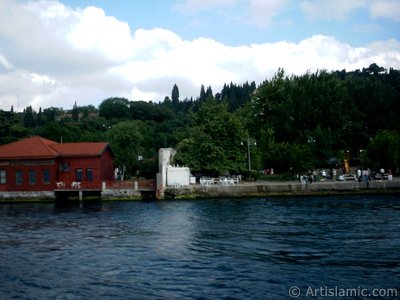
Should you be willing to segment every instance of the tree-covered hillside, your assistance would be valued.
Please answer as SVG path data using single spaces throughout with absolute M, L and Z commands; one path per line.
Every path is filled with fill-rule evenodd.
M 39 135 L 52 140 L 68 142 L 81 141 L 109 141 L 116 154 L 115 164 L 121 166 L 125 165 L 128 175 L 153 177 L 157 170 L 157 155 L 159 147 L 173 147 L 177 149 L 176 163 L 188 165 L 193 171 L 212 174 L 231 173 L 244 173 L 249 167 L 248 153 L 251 155 L 251 169 L 256 170 L 271 168 L 280 173 L 286 172 L 297 173 L 339 162 L 345 157 L 349 157 L 352 164 L 361 164 L 372 169 L 382 168 L 398 170 L 400 163 L 400 71 L 393 69 L 386 70 L 374 64 L 366 68 L 350 72 L 342 71 L 329 72 L 324 70 L 299 76 L 289 75 L 280 68 L 272 79 L 263 81 L 257 88 L 255 82 L 242 84 L 228 83 L 215 95 L 210 87 L 201 86 L 197 99 L 179 99 L 179 85 L 171 86 L 171 96 L 167 96 L 162 102 L 133 101 L 123 98 L 116 97 L 103 100 L 98 107 L 74 105 L 71 111 L 52 107 L 36 110 L 26 106 L 23 112 L 0 111 L 0 145 L 33 135 Z

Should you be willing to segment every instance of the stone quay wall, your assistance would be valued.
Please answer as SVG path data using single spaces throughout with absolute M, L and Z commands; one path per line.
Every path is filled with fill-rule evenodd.
M 182 187 L 166 187 L 163 199 L 185 199 L 210 198 L 260 197 L 279 196 L 294 196 L 347 194 L 374 193 L 400 193 L 400 178 L 397 178 L 392 181 L 385 180 L 379 181 L 362 182 L 354 181 L 330 181 L 302 184 L 296 181 L 280 182 L 249 182 L 237 184 L 230 186 L 225 186 L 218 184 L 207 186 L 203 186 L 198 184 Z M 55 201 L 56 197 L 55 192 L 51 191 L 43 192 L 35 191 L 37 192 L 0 192 L 0 202 L 17 202 L 30 201 L 34 202 L 49 201 Z M 120 200 L 129 200 L 156 199 L 153 193 L 143 195 L 141 191 L 133 187 L 134 188 L 114 189 L 106 189 L 101 192 L 100 199 L 105 201 Z
M 11 201 L 15 202 L 22 201 L 54 201 L 56 198 L 55 193 L 52 191 L 9 191 L 7 192 L 0 192 L 0 202 L 6 202 Z
M 348 181 L 343 182 L 337 181 L 318 182 L 303 184 L 295 181 L 291 182 L 265 182 L 243 183 L 231 186 L 215 185 L 208 186 L 196 185 L 175 188 L 167 187 L 164 194 L 164 199 L 182 199 L 205 198 L 255 197 L 268 196 L 303 195 L 349 194 L 368 193 L 377 193 L 400 192 L 400 180 L 390 181 L 372 181 L 368 182 Z

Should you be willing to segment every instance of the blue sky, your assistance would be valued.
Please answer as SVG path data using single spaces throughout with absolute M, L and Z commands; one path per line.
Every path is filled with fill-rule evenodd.
M 80 105 L 97 105 L 108 97 L 125 97 L 131 100 L 160 101 L 171 94 L 172 86 L 177 83 L 181 97 L 198 97 L 201 85 L 211 86 L 215 93 L 220 91 L 224 83 L 234 82 L 238 84 L 254 80 L 257 84 L 272 77 L 279 68 L 283 68 L 287 74 L 302 74 L 320 69 L 333 70 L 352 70 L 365 67 L 375 63 L 386 68 L 400 68 L 400 0 L 158 0 L 0 0 L 0 109 L 8 109 L 13 105 L 18 111 L 31 104 L 35 109 L 53 106 L 71 108 L 75 101 Z
M 218 5 L 218 1 L 211 1 L 210 5 L 198 10 L 191 10 L 178 7 L 186 1 L 166 0 L 132 1 L 128 0 L 109 1 L 105 0 L 62 0 L 61 2 L 72 7 L 96 6 L 104 9 L 107 15 L 113 16 L 129 24 L 132 29 L 141 28 L 149 29 L 159 27 L 173 31 L 183 38 L 189 40 L 201 37 L 207 37 L 231 46 L 256 43 L 274 42 L 284 40 L 296 42 L 316 34 L 331 35 L 344 42 L 349 43 L 354 46 L 362 46 L 377 40 L 396 38 L 399 41 L 400 31 L 399 17 L 396 21 L 383 13 L 379 16 L 372 16 L 367 5 L 352 9 L 346 13 L 340 11 L 340 17 L 324 16 L 322 11 L 317 15 L 311 15 L 304 12 L 301 7 L 302 1 L 278 1 L 287 4 L 273 16 L 268 24 L 257 24 L 251 22 L 252 15 L 246 12 L 245 1 L 221 1 L 236 3 L 236 5 Z M 335 5 L 335 1 L 328 1 Z M 387 2 L 400 2 L 396 0 Z M 269 2 L 267 0 L 257 2 Z M 344 7 L 342 11 L 347 11 Z

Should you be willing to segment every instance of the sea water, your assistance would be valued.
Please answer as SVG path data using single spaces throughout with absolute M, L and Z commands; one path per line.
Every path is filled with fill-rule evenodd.
M 362 196 L 298 197 L 238 199 L 215 199 L 176 201 L 132 202 L 96 202 L 64 204 L 0 204 L 0 299 L 282 299 L 299 298 L 363 299 L 367 298 L 388 299 L 400 297 L 400 197 L 396 195 L 370 195 Z

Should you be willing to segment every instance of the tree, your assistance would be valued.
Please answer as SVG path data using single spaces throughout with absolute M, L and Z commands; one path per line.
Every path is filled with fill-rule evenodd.
M 130 114 L 132 120 L 153 121 L 158 122 L 162 122 L 168 119 L 173 118 L 174 114 L 173 109 L 169 100 L 163 102 L 161 105 L 157 105 L 151 102 L 139 101 L 131 101 L 129 104 Z
M 286 77 L 283 69 L 279 69 L 278 71 L 270 81 L 267 80 L 262 83 L 253 96 L 254 100 L 254 113 L 258 119 L 262 127 L 267 128 L 273 128 L 276 132 L 279 140 L 281 138 L 279 133 L 284 130 L 282 122 L 287 116 L 288 112 L 284 108 L 285 101 L 288 98 L 286 94 L 289 89 L 287 87 L 288 78 Z M 287 137 L 282 136 L 282 140 Z
M 215 97 L 213 96 L 213 92 L 211 86 L 208 86 L 205 93 L 205 97 L 206 99 L 211 98 Z
M 42 109 L 40 106 L 36 119 L 36 125 L 39 126 L 43 126 L 45 122 L 44 120 L 43 111 L 42 113 Z
M 71 110 L 73 120 L 76 121 L 78 121 L 79 115 L 79 111 L 76 101 L 74 102 L 76 103 L 74 103 L 72 111 Z
M 230 111 L 234 111 L 246 104 L 250 102 L 252 93 L 256 90 L 256 85 L 254 81 L 249 85 L 247 82 L 242 85 L 236 85 L 231 82 L 230 85 L 224 84 L 220 94 L 218 93 L 215 97 L 220 100 L 225 99 L 228 103 Z
M 199 100 L 199 102 L 203 102 L 207 97 L 204 85 L 201 85 Z
M 52 107 L 51 107 L 43 110 L 43 114 L 46 119 L 47 122 L 50 122 L 55 121 L 55 117 L 61 113 L 61 112 L 58 108 Z
M 363 156 L 363 162 L 367 168 L 367 166 L 376 171 L 383 167 L 386 170 L 390 169 L 395 170 L 400 166 L 400 134 L 395 131 L 384 130 L 378 133 L 371 141 L 368 145 L 366 150 Z
M 179 103 L 179 90 L 177 85 L 175 84 L 174 84 L 171 95 L 172 103 L 175 108 L 177 108 L 177 107 Z
M 387 71 L 382 67 L 379 67 L 376 63 L 372 63 L 368 68 L 363 68 L 363 73 L 367 73 L 368 74 L 377 76 L 378 75 Z
M 19 132 L 23 132 L 23 136 L 27 134 L 27 130 L 23 127 L 22 131 L 21 129 L 22 125 L 19 125 L 17 120 L 15 118 L 14 113 L 6 111 L 4 111 L 0 109 L 0 145 L 12 142 L 18 139 L 19 135 L 20 134 L 15 134 L 17 130 Z
M 129 102 L 127 99 L 123 98 L 109 98 L 105 100 L 99 105 L 99 115 L 102 117 L 106 118 L 107 120 L 114 119 L 129 119 L 130 115 L 129 107 L 128 106 Z
M 294 174 L 300 174 L 312 170 L 315 166 L 315 160 L 308 146 L 304 144 L 290 144 L 283 142 L 281 143 L 273 143 L 269 145 L 269 150 L 265 160 L 266 166 L 274 168 L 275 172 L 280 173 L 287 172 L 291 172 Z
M 26 128 L 30 128 L 35 127 L 35 123 L 34 112 L 31 106 L 28 106 L 24 111 L 23 123 Z
M 275 135 L 276 143 L 287 143 L 291 145 L 299 145 L 306 144 L 318 161 L 318 165 L 322 165 L 336 152 L 346 147 L 353 148 L 360 147 L 359 143 L 365 142 L 365 133 L 363 129 L 361 116 L 349 93 L 347 83 L 339 79 L 336 75 L 321 70 L 313 74 L 309 73 L 299 76 L 286 77 L 284 71 L 280 69 L 271 81 L 265 81 L 257 90 L 254 95 L 254 113 L 263 129 L 273 128 Z
M 45 138 L 59 142 L 62 140 L 64 142 L 71 142 L 76 141 L 77 134 L 77 130 L 72 130 L 67 126 L 56 121 L 50 121 L 52 122 L 47 122 L 44 126 L 39 128 L 36 132 L 39 135 Z
M 236 118 L 229 112 L 227 104 L 218 102 L 213 99 L 208 99 L 200 105 L 198 112 L 193 116 L 194 120 L 194 126 L 190 128 L 188 138 L 183 140 L 178 146 L 178 152 L 176 158 L 177 162 L 189 166 L 193 171 L 202 172 L 210 174 L 220 174 L 228 171 L 239 172 L 245 170 L 247 149 L 241 145 L 242 141 L 246 139 L 246 134 L 240 119 Z
M 286 142 L 276 142 L 274 137 L 275 133 L 271 127 L 267 129 L 262 129 L 260 137 L 260 147 L 263 154 L 262 159 L 265 168 L 273 168 L 278 173 L 287 172 L 291 172 L 294 174 L 300 174 L 313 169 L 315 165 L 315 159 L 309 144 L 290 144 Z
M 125 174 L 123 175 L 131 176 L 135 174 L 134 166 L 137 164 L 139 155 L 143 155 L 144 150 L 142 146 L 143 141 L 143 137 L 140 131 L 141 123 L 137 121 L 122 121 L 115 125 L 109 130 L 107 135 L 109 143 L 115 154 L 115 165 L 119 167 Z
M 177 84 L 173 86 L 171 94 L 161 102 L 130 101 L 116 97 L 106 99 L 99 105 L 99 109 L 91 105 L 82 107 L 75 105 L 69 112 L 74 116 L 70 119 L 63 109 L 53 107 L 41 109 L 36 113 L 30 106 L 21 112 L 0 111 L 0 143 L 4 144 L 36 133 L 52 140 L 60 141 L 62 137 L 65 142 L 80 141 L 104 141 L 117 123 L 133 121 L 143 139 L 138 138 L 140 149 L 139 154 L 144 156 L 145 160 L 140 162 L 132 155 L 132 165 L 126 171 L 133 175 L 138 170 L 143 174 L 152 174 L 157 166 L 157 154 L 160 147 L 178 147 L 177 162 L 189 165 L 194 170 L 212 173 L 247 170 L 247 139 L 256 141 L 258 145 L 251 147 L 251 164 L 254 169 L 274 168 L 276 172 L 301 172 L 326 164 L 327 158 L 340 157 L 345 149 L 357 154 L 363 149 L 365 167 L 388 169 L 390 165 L 395 171 L 398 160 L 392 136 L 400 133 L 400 71 L 392 68 L 384 69 L 375 64 L 350 72 L 345 70 L 330 72 L 324 70 L 289 76 L 281 69 L 270 79 L 264 81 L 256 88 L 255 82 L 239 84 L 229 82 L 214 96 L 210 86 L 201 86 L 199 98 L 179 99 L 179 90 Z M 132 144 L 128 149 L 134 149 L 138 145 Z M 124 152 L 117 158 L 122 161 Z M 83 116 L 78 123 L 78 114 Z M 120 147 L 124 147 L 123 138 Z

